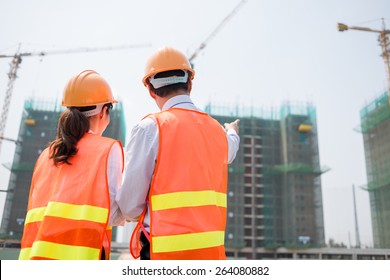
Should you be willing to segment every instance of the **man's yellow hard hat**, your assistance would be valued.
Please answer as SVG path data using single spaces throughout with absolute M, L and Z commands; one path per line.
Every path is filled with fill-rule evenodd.
M 194 78 L 195 72 L 192 68 L 190 63 L 187 57 L 181 52 L 171 47 L 166 46 L 157 50 L 148 60 L 146 64 L 144 76 L 142 81 L 145 86 L 147 85 L 146 80 L 153 75 L 159 73 L 174 70 L 185 70 L 188 72 L 189 80 L 191 80 Z

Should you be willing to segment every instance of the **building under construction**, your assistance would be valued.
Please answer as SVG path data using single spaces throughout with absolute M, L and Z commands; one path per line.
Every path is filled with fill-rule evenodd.
M 385 92 L 362 109 L 360 113 L 361 123 L 360 129 L 363 134 L 364 146 L 366 163 L 367 181 L 367 189 L 369 193 L 374 243 L 374 248 L 390 248 L 390 171 L 390 107 L 388 94 Z
M 64 108 L 59 105 L 59 102 L 50 102 L 42 100 L 31 99 L 25 102 L 24 108 L 19 131 L 18 139 L 12 164 L 4 164 L 11 172 L 1 225 L 1 234 L 3 238 L 20 239 L 22 235 L 26 213 L 29 193 L 33 169 L 36 161 L 41 152 L 47 147 L 49 142 L 55 138 L 59 116 Z M 124 143 L 126 132 L 124 114 L 122 106 L 119 102 L 110 113 L 111 121 L 103 135 L 117 139 Z
M 324 234 L 323 207 L 320 175 L 328 169 L 320 167 L 315 108 L 311 104 L 299 105 L 293 105 L 287 102 L 280 110 L 272 109 L 268 110 L 249 108 L 228 107 L 208 105 L 205 111 L 222 123 L 228 123 L 240 118 L 240 148 L 236 158 L 233 163 L 229 165 L 228 208 L 226 239 L 227 256 L 236 259 L 256 259 L 269 258 L 263 249 L 321 247 L 325 245 Z

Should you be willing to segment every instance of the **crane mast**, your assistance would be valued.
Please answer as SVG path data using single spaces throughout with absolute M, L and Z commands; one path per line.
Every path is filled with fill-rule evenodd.
M 19 53 L 15 54 L 10 64 L 10 69 L 8 74 L 8 78 L 9 78 L 6 92 L 4 100 L 1 114 L 0 119 L 0 152 L 1 154 L 1 150 L 2 142 L 3 140 L 7 140 L 8 139 L 4 137 L 4 133 L 9 111 L 13 89 L 16 77 L 17 77 L 17 71 L 21 62 L 21 57 Z
M 198 47 L 189 58 L 189 60 L 192 64 L 192 62 L 197 56 L 207 45 L 210 40 L 215 37 L 215 36 L 222 28 L 238 11 L 245 3 L 248 0 L 242 0 L 220 23 L 212 32 Z
M 0 58 L 8 58 L 12 57 L 12 60 L 10 64 L 10 69 L 8 75 L 9 80 L 8 81 L 7 88 L 4 100 L 0 117 L 0 155 L 3 140 L 13 141 L 13 142 L 17 143 L 17 141 L 4 137 L 4 134 L 8 116 L 12 95 L 13 90 L 15 81 L 17 77 L 17 71 L 22 61 L 22 57 L 29 56 L 40 56 L 60 54 L 79 53 L 89 52 L 106 51 L 145 47 L 151 44 L 136 44 L 134 45 L 126 45 L 110 47 L 94 48 L 83 48 L 64 50 L 47 51 L 37 52 L 30 52 L 20 53 L 20 44 L 18 51 L 13 55 L 0 55 Z
M 382 19 L 382 28 L 381 30 L 377 30 L 364 27 L 351 26 L 347 26 L 347 25 L 342 23 L 338 23 L 338 30 L 342 32 L 344 31 L 351 30 L 355 30 L 368 32 L 379 33 L 379 37 L 378 40 L 380 45 L 382 49 L 382 53 L 381 55 L 384 61 L 387 74 L 387 83 L 388 85 L 387 90 L 387 94 L 390 98 L 390 41 L 389 37 L 390 31 L 386 29 L 384 19 Z M 389 101 L 390 103 L 390 99 L 389 97 Z

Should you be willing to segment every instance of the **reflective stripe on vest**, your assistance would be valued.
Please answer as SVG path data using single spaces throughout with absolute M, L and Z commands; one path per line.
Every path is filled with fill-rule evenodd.
M 205 190 L 207 191 L 180 192 L 164 194 L 156 195 L 152 196 L 152 202 L 154 211 L 163 210 L 182 207 L 193 207 L 198 206 L 213 205 L 227 208 L 226 207 L 227 201 L 227 197 L 225 193 L 221 193 L 211 190 Z
M 67 260 L 74 260 L 99 259 L 100 249 L 78 246 L 68 245 L 42 241 L 35 241 L 32 248 L 22 249 L 20 255 L 19 259 L 23 260 L 33 256 L 34 257 L 41 257 L 50 259 Z
M 105 218 L 108 214 L 108 209 L 94 206 L 86 205 L 74 205 L 66 203 L 56 202 L 49 202 L 47 207 L 43 207 L 32 209 L 27 213 L 25 223 L 26 224 L 34 222 L 42 221 L 44 216 L 48 216 L 59 217 L 76 220 L 86 220 L 93 221 L 99 223 L 104 223 L 106 222 Z
M 75 260 L 91 259 L 98 260 L 104 246 L 105 254 L 109 259 L 112 228 L 107 226 L 110 203 L 107 175 L 107 169 L 108 155 L 115 140 L 90 134 L 86 134 L 77 145 L 78 153 L 70 159 L 71 165 L 64 164 L 56 167 L 49 157 L 49 150 L 45 149 L 38 159 L 35 167 L 31 186 L 28 209 L 26 217 L 19 259 L 52 259 Z
M 76 246 L 67 245 L 54 243 L 52 242 L 38 241 L 34 243 L 32 248 L 27 248 L 21 249 L 19 260 L 27 260 L 32 256 L 36 257 L 40 257 L 52 259 L 69 260 L 76 260 L 95 259 L 99 259 L 100 250 L 88 247 Z M 112 227 L 108 226 L 106 231 L 112 231 Z
M 206 114 L 200 112 L 182 109 L 172 109 L 154 114 L 159 130 L 159 151 L 153 180 L 150 191 L 150 211 L 151 259 L 225 259 L 224 238 L 226 224 L 227 184 L 227 141 L 225 133 L 220 124 Z
M 153 247 L 153 251 L 156 253 L 188 250 L 199 249 L 219 246 L 224 244 L 224 231 L 215 231 L 211 232 L 204 232 L 187 234 L 164 236 L 156 237 L 152 237 Z

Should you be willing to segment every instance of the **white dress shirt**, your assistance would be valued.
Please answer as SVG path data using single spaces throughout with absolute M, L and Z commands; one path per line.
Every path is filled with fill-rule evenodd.
M 107 176 L 110 198 L 110 213 L 108 225 L 113 226 L 124 225 L 125 220 L 118 210 L 118 206 L 115 201 L 115 199 L 117 192 L 121 186 L 122 180 L 123 161 L 122 158 L 122 146 L 118 142 L 114 142 L 116 143 L 111 147 L 108 159 L 107 168 Z M 89 130 L 88 133 L 95 134 L 92 130 Z
M 123 183 L 116 196 L 116 201 L 122 213 L 116 212 L 117 215 L 122 215 L 128 220 L 132 220 L 136 218 L 141 214 L 145 207 L 146 201 L 153 175 L 157 158 L 159 145 L 159 133 L 158 126 L 153 115 L 142 120 L 132 129 L 129 141 L 125 149 L 125 167 Z M 188 95 L 178 95 L 168 100 L 163 106 L 162 111 L 172 108 L 179 108 L 200 111 L 193 103 Z M 235 157 L 239 147 L 240 138 L 234 129 L 229 129 L 226 133 L 228 144 L 228 163 L 231 163 Z M 148 208 L 144 221 L 144 226 L 148 231 L 150 218 Z M 116 219 L 120 220 L 122 218 L 118 217 Z
M 116 142 L 112 147 L 109 154 L 107 172 L 108 183 L 109 187 L 110 199 L 110 215 L 108 225 L 113 226 L 124 225 L 125 220 L 122 216 L 117 214 L 118 210 L 118 207 L 115 201 L 115 199 L 117 192 L 121 186 L 122 182 L 122 172 L 123 168 L 122 153 L 122 148 L 120 144 Z

